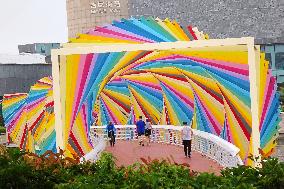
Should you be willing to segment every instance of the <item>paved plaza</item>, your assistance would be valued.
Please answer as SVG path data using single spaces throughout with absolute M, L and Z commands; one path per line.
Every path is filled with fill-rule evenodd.
M 154 143 L 150 144 L 150 146 L 139 146 L 137 141 L 121 141 L 120 139 L 114 147 L 107 146 L 106 151 L 111 152 L 114 156 L 116 158 L 116 162 L 117 166 L 127 166 L 137 162 L 143 163 L 140 158 L 148 159 L 149 156 L 151 160 L 158 159 L 160 160 L 169 158 L 172 163 L 171 154 L 173 158 L 178 164 L 188 163 L 192 170 L 200 172 L 207 172 L 212 173 L 219 174 L 222 167 L 216 162 L 204 156 L 197 152 L 193 152 L 191 158 L 184 157 L 183 148 L 177 146 L 164 144 Z

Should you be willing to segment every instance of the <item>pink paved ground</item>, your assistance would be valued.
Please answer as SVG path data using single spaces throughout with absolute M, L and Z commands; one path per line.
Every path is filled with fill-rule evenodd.
M 137 141 L 126 141 L 118 140 L 113 148 L 108 145 L 105 151 L 110 152 L 117 158 L 116 163 L 119 166 L 123 165 L 125 166 L 130 165 L 136 162 L 142 162 L 140 158 L 143 157 L 147 159 L 149 157 L 152 159 L 164 159 L 172 155 L 175 161 L 180 164 L 185 163 L 190 164 L 192 170 L 200 172 L 207 172 L 219 174 L 222 167 L 214 161 L 208 158 L 203 156 L 199 153 L 193 151 L 191 158 L 186 158 L 184 155 L 183 148 L 177 146 L 164 144 L 152 143 L 148 146 L 139 146 Z

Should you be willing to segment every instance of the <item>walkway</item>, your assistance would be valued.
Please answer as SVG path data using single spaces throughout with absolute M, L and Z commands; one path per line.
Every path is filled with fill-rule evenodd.
M 111 152 L 117 159 L 116 164 L 119 166 L 123 165 L 125 166 L 130 165 L 138 161 L 142 163 L 140 158 L 142 157 L 147 159 L 149 156 L 152 160 L 155 159 L 166 159 L 167 157 L 171 159 L 169 155 L 172 155 L 175 161 L 180 164 L 187 163 L 191 165 L 191 169 L 195 171 L 202 172 L 207 172 L 219 174 L 222 167 L 212 160 L 202 156 L 200 153 L 194 152 L 192 153 L 192 157 L 188 158 L 184 157 L 183 148 L 178 146 L 163 144 L 153 143 L 149 146 L 139 146 L 137 141 L 126 141 L 118 140 L 114 147 L 107 146 L 106 151 Z

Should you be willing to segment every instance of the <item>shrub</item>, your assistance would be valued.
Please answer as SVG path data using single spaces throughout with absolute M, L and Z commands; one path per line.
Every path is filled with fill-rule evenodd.
M 40 156 L 34 154 L 21 152 L 19 149 L 7 149 L 0 145 L 0 188 L 58 188 L 126 188 L 150 188 L 192 188 L 196 189 L 203 188 L 218 188 L 222 189 L 233 188 L 253 188 L 276 189 L 284 188 L 284 164 L 274 158 L 264 159 L 262 162 L 262 168 L 254 168 L 245 166 L 241 166 L 233 168 L 227 168 L 221 171 L 221 176 L 207 173 L 198 173 L 190 170 L 190 165 L 186 164 L 180 165 L 170 158 L 161 161 L 141 158 L 143 163 L 136 163 L 127 167 L 117 167 L 113 155 L 104 152 L 96 163 L 86 162 L 79 164 L 78 157 L 68 158 L 63 158 L 63 150 L 55 154 L 49 151 Z

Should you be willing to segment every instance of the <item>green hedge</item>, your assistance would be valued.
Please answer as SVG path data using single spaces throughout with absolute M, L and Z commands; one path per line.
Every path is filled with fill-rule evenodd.
M 1 127 L 0 125 L 0 135 L 2 133 L 6 133 L 6 128 L 5 127 Z
M 0 189 L 10 188 L 38 188 L 42 189 L 47 188 L 96 188 L 100 189 L 109 188 L 139 188 L 143 189 L 160 188 L 192 188 L 197 189 L 218 188 L 222 189 L 235 188 L 252 188 L 277 189 L 284 188 L 284 164 L 273 158 L 262 161 L 263 168 L 253 168 L 244 166 L 240 166 L 236 168 L 226 169 L 222 171 L 220 176 L 207 173 L 197 173 L 190 170 L 188 164 L 180 165 L 173 162 L 170 165 L 169 161 L 150 161 L 142 159 L 146 164 L 135 164 L 131 166 L 116 168 L 114 159 L 111 154 L 106 153 L 102 154 L 100 160 L 95 163 L 72 164 L 68 166 L 60 160 L 54 160 L 54 156 L 48 154 L 49 161 L 44 160 L 44 158 L 40 157 L 33 159 L 32 163 L 17 149 L 11 149 L 7 151 L 2 146 L 2 153 L 0 148 L 0 176 Z

